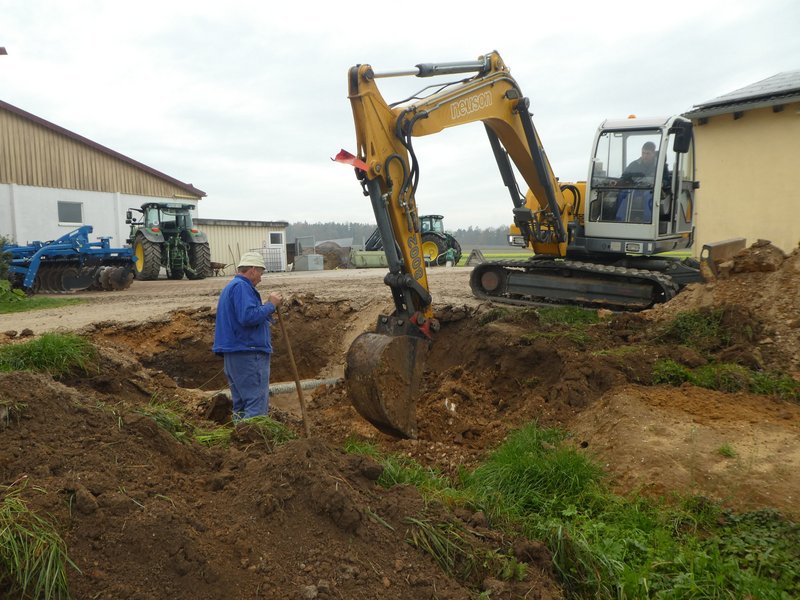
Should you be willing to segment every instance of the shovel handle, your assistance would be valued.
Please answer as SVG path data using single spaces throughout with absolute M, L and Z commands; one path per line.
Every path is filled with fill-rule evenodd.
M 296 364 L 283 317 L 276 307 L 276 312 L 292 368 L 300 404 L 304 430 L 305 437 L 309 438 L 310 434 L 304 397 Z

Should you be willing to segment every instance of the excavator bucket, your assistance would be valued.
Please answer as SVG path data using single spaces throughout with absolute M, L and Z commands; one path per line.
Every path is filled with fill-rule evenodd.
M 350 400 L 359 414 L 381 431 L 394 437 L 417 438 L 416 401 L 430 341 L 420 337 L 407 335 L 389 335 L 378 333 L 366 333 L 359 336 L 351 345 L 346 358 L 345 381 Z

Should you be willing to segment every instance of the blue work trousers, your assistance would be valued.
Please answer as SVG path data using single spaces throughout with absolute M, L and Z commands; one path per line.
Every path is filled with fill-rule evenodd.
M 263 352 L 234 352 L 224 353 L 224 372 L 229 383 L 233 405 L 233 421 L 236 422 L 244 418 L 267 415 L 269 408 L 268 398 L 269 394 L 270 360 L 271 354 Z

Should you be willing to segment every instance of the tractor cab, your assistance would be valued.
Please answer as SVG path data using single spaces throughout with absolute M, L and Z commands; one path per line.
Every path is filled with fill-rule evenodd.
M 421 232 L 426 233 L 430 232 L 445 233 L 443 222 L 443 215 L 425 215 L 420 217 L 421 227 Z

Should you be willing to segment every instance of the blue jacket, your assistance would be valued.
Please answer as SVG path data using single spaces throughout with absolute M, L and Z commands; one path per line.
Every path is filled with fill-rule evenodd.
M 214 337 L 213 352 L 219 354 L 233 352 L 258 351 L 268 353 L 272 353 L 271 336 L 271 316 L 276 310 L 275 306 L 269 302 L 262 304 L 261 297 L 253 284 L 244 276 L 237 274 L 232 281 L 227 284 L 219 296 Z

